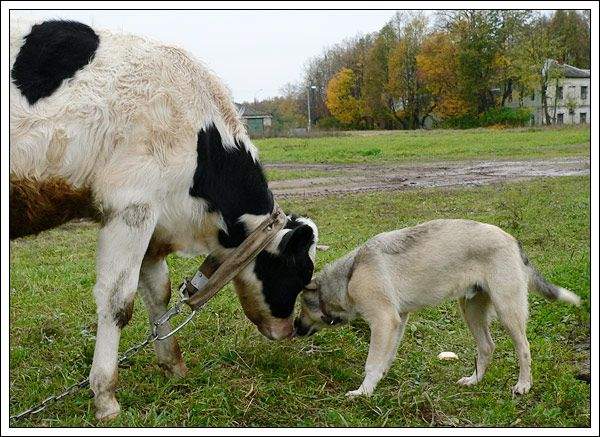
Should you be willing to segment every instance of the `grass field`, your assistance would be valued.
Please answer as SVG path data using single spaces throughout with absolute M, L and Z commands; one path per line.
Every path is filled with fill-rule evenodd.
M 169 379 L 162 375 L 150 349 L 135 357 L 130 368 L 121 369 L 118 393 L 123 412 L 111 426 L 575 426 L 590 426 L 590 386 L 576 379 L 579 365 L 590 353 L 580 346 L 590 340 L 589 177 L 568 177 L 530 182 L 454 190 L 428 190 L 281 201 L 282 208 L 314 217 L 320 228 L 322 243 L 332 246 L 328 252 L 318 252 L 318 267 L 338 257 L 376 233 L 439 217 L 463 217 L 497 224 L 521 240 L 529 256 L 547 278 L 576 292 L 585 300 L 581 308 L 548 302 L 534 295 L 530 299 L 531 319 L 527 329 L 533 358 L 533 388 L 529 394 L 513 399 L 510 392 L 517 376 L 516 355 L 507 335 L 496 322 L 491 330 L 498 346 L 488 373 L 480 385 L 469 388 L 455 386 L 455 381 L 473 371 L 475 346 L 454 302 L 413 315 L 396 361 L 371 398 L 347 400 L 343 393 L 359 386 L 368 348 L 368 327 L 361 322 L 335 330 L 324 331 L 312 337 L 274 343 L 264 339 L 244 317 L 239 303 L 229 288 L 216 297 L 178 337 L 190 372 L 184 380 Z M 10 337 L 11 414 L 30 406 L 87 374 L 93 355 L 95 312 L 91 291 L 94 281 L 96 225 L 72 224 L 43 234 L 11 242 Z M 81 426 L 95 425 L 90 395 L 85 391 L 18 425 Z M 121 350 L 144 337 L 148 318 L 138 300 L 132 324 L 123 333 Z M 169 256 L 173 285 L 194 271 L 199 261 Z M 584 131 L 566 130 L 560 133 L 563 145 L 587 142 Z M 459 361 L 439 362 L 435 356 L 444 349 L 458 353 Z M 508 144 L 523 134 L 510 132 L 502 141 Z M 300 150 L 295 150 L 293 159 L 310 159 Z M 570 147 L 555 145 L 552 153 L 562 153 Z M 273 160 L 279 159 L 273 149 L 266 148 Z M 340 158 L 350 160 L 358 156 L 351 153 Z M 540 142 L 545 133 L 533 133 Z M 384 150 L 383 155 L 404 157 Z M 411 137 L 399 135 L 399 142 Z M 431 157 L 437 149 L 431 145 Z M 444 151 L 444 159 L 453 155 Z
M 392 134 L 382 134 L 370 136 L 346 136 L 311 138 L 275 138 L 255 140 L 263 162 L 299 162 L 320 163 L 385 162 L 478 159 L 508 159 L 549 158 L 566 156 L 589 155 L 590 130 L 588 126 L 566 126 L 561 128 L 548 129 L 536 128 L 506 129 L 437 130 L 427 131 L 399 131 Z

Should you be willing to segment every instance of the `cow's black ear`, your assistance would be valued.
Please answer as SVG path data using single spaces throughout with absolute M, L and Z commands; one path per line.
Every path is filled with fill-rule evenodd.
M 302 225 L 287 233 L 282 239 L 280 246 L 280 250 L 282 254 L 293 256 L 299 255 L 307 253 L 309 248 L 314 242 L 314 233 L 312 228 L 308 225 Z

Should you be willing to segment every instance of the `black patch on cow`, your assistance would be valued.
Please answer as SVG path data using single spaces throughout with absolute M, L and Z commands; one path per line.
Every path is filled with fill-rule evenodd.
M 294 229 L 298 227 L 307 224 L 300 220 L 300 216 L 299 216 L 295 214 L 291 214 L 287 216 L 287 220 L 285 225 L 284 228 L 287 229 Z
M 90 62 L 94 56 L 99 44 L 99 37 L 89 26 L 75 21 L 51 20 L 32 26 L 30 33 L 24 39 L 25 41 L 17 56 L 11 72 L 11 76 L 15 84 L 28 101 L 31 106 L 42 98 L 50 96 L 62 84 L 63 80 L 73 77 L 76 72 Z
M 262 215 L 271 213 L 274 203 L 272 194 L 268 186 L 262 167 L 259 162 L 255 161 L 244 145 L 237 142 L 235 148 L 224 148 L 219 130 L 213 125 L 199 131 L 197 143 L 197 166 L 193 179 L 193 185 L 190 189 L 190 196 L 204 198 L 208 203 L 210 211 L 217 211 L 221 213 L 226 224 L 228 232 L 219 231 L 219 243 L 226 248 L 237 247 L 245 238 L 247 234 L 244 224 L 238 222 L 239 218 L 245 214 Z
M 281 240 L 278 247 L 278 255 L 263 250 L 256 258 L 254 272 L 263 285 L 263 294 L 273 316 L 280 318 L 288 318 L 292 313 L 296 297 L 311 280 L 314 269 L 314 265 L 308 254 L 308 250 L 314 242 L 315 237 L 312 229 L 309 225 L 302 224 L 286 234 Z

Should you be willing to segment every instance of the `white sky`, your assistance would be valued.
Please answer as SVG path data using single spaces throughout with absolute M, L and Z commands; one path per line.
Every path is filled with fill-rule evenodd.
M 12 11 L 11 16 L 38 18 L 64 18 L 73 19 L 99 27 L 148 36 L 166 42 L 171 42 L 183 47 L 208 64 L 232 90 L 235 101 L 248 101 L 278 95 L 281 87 L 288 82 L 296 82 L 302 78 L 303 66 L 309 57 L 319 54 L 325 46 L 332 45 L 358 33 L 369 33 L 380 29 L 393 15 L 394 11 L 170 11 Z

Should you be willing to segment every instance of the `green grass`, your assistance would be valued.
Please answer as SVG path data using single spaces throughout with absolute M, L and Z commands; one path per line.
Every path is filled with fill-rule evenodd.
M 589 338 L 590 305 L 589 177 L 567 177 L 486 187 L 445 190 L 428 190 L 281 201 L 283 208 L 313 217 L 320 227 L 321 241 L 332 249 L 318 254 L 319 268 L 376 233 L 439 217 L 463 217 L 497 224 L 521 240 L 529 256 L 547 278 L 576 292 L 585 301 L 580 309 L 531 296 L 528 335 L 532 351 L 534 383 L 530 394 L 513 399 L 510 392 L 517 376 L 516 357 L 510 339 L 496 322 L 491 328 L 497 347 L 489 372 L 479 386 L 467 388 L 455 385 L 455 381 L 473 371 L 475 345 L 453 302 L 414 314 L 390 372 L 381 382 L 372 398 L 347 400 L 343 393 L 359 386 L 368 348 L 368 326 L 362 322 L 292 341 L 268 342 L 245 318 L 230 287 L 217 296 L 178 337 L 190 372 L 184 380 L 169 379 L 162 375 L 150 349 L 135 357 L 131 366 L 120 371 L 117 396 L 123 409 L 113 426 L 509 426 L 590 426 L 590 386 L 575 379 L 578 363 L 589 355 L 576 346 Z M 11 243 L 10 338 L 11 414 L 41 400 L 88 373 L 93 353 L 95 313 L 92 295 L 96 226 L 71 225 Z M 88 391 L 83 391 L 35 417 L 18 423 L 23 426 L 96 426 Z M 123 333 L 121 351 L 146 334 L 147 316 L 138 300 L 132 322 Z M 173 284 L 194 271 L 199 261 L 169 256 Z M 456 351 L 459 361 L 441 362 L 435 358 L 442 350 Z
M 260 150 L 262 162 L 301 162 L 316 163 L 387 162 L 505 158 L 503 159 L 549 158 L 580 155 L 589 156 L 590 126 L 568 126 L 561 128 L 529 128 L 500 130 L 496 129 L 411 131 L 401 131 L 390 134 L 367 136 L 360 135 L 312 138 L 281 138 L 259 139 L 255 141 Z

